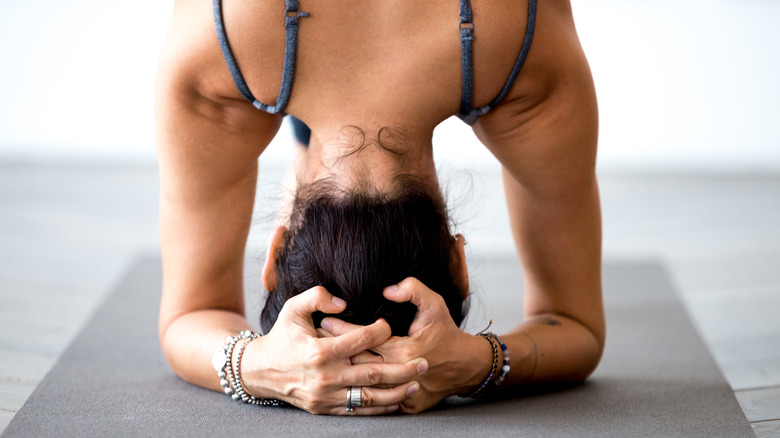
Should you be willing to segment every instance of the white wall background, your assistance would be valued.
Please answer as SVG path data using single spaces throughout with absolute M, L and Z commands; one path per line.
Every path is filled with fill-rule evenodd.
M 600 167 L 619 170 L 780 171 L 780 6 L 780 2 L 765 0 L 572 0 L 580 35 L 594 73 L 601 109 Z M 68 0 L 0 1 L 0 158 L 63 160 L 154 160 L 152 101 L 155 65 L 172 7 L 172 0 Z M 467 134 L 468 128 L 452 119 L 436 131 L 437 157 L 456 163 L 490 163 L 492 158 Z M 284 130 L 268 154 L 284 156 L 290 132 Z

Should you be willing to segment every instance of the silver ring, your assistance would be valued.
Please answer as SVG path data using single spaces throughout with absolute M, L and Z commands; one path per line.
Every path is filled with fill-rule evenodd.
M 354 386 L 356 387 L 352 387 L 351 396 L 351 406 L 356 407 L 362 407 L 362 398 L 363 392 L 362 387 L 358 386 Z
M 347 390 L 347 401 L 346 412 L 353 412 L 355 407 L 362 407 L 362 387 L 358 386 L 352 387 L 351 385 Z

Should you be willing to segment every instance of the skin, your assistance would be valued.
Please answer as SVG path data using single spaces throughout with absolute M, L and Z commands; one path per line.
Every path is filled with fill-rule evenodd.
M 500 337 L 510 348 L 512 369 L 501 389 L 517 393 L 524 385 L 581 382 L 595 369 L 603 350 L 605 329 L 601 291 L 601 222 L 595 163 L 598 125 L 596 100 L 589 68 L 578 41 L 568 0 L 540 1 L 535 38 L 527 63 L 506 99 L 474 125 L 474 133 L 502 164 L 506 200 L 519 258 L 525 272 L 524 315 L 517 313 L 518 326 Z M 210 2 L 178 0 L 159 67 L 156 95 L 157 142 L 161 180 L 160 218 L 164 276 L 159 325 L 162 348 L 173 370 L 187 382 L 221 391 L 210 357 L 227 336 L 251 328 L 244 315 L 242 272 L 258 173 L 257 159 L 280 127 L 281 117 L 256 110 L 236 91 L 216 41 Z M 303 184 L 328 176 L 348 186 L 368 178 L 379 190 L 388 189 L 392 176 L 401 170 L 415 174 L 438 191 L 431 144 L 432 128 L 458 111 L 461 87 L 458 1 L 324 2 L 309 0 L 300 6 L 312 16 L 301 20 L 296 76 L 287 112 L 305 121 L 313 130 L 311 143 L 296 175 Z M 441 297 L 411 277 L 383 291 L 388 300 L 413 302 L 420 309 L 408 337 L 390 337 L 390 327 L 382 320 L 365 327 L 352 326 L 336 318 L 345 305 L 318 286 L 288 301 L 271 332 L 247 346 L 242 362 L 243 385 L 256 397 L 280 398 L 312 413 L 344 415 L 347 386 L 364 386 L 364 405 L 350 415 L 373 415 L 396 411 L 421 412 L 449 395 L 468 392 L 483 381 L 492 363 L 490 345 L 483 338 L 462 332 L 451 320 Z M 262 102 L 274 103 L 281 79 L 284 39 L 281 1 L 228 0 L 224 5 L 228 37 L 251 91 Z M 485 105 L 500 91 L 514 62 L 525 32 L 527 2 L 510 0 L 473 0 L 475 34 L 475 106 Z M 370 140 L 384 127 L 402 128 L 412 146 L 402 161 L 375 146 L 344 158 L 353 135 L 346 125 L 360 127 Z M 313 326 L 310 315 L 316 310 L 331 314 L 319 329 Z M 267 262 L 263 282 L 272 286 L 273 267 Z

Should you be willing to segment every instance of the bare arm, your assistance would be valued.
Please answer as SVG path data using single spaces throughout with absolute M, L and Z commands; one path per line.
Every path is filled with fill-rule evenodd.
M 203 387 L 222 390 L 210 357 L 228 336 L 251 328 L 244 315 L 243 280 L 244 251 L 251 220 L 258 170 L 257 159 L 278 130 L 282 118 L 256 110 L 237 94 L 213 33 L 210 4 L 183 0 L 176 3 L 174 16 L 159 67 L 156 96 L 157 147 L 161 180 L 160 219 L 164 279 L 158 330 L 164 354 L 173 370 L 184 380 Z M 390 326 L 382 320 L 341 339 L 319 339 L 311 320 L 311 312 L 340 313 L 346 304 L 318 286 L 286 302 L 273 329 L 266 336 L 249 343 L 242 358 L 241 373 L 247 393 L 262 398 L 279 398 L 314 413 L 346 414 L 344 397 L 347 386 L 393 385 L 391 389 L 367 388 L 363 394 L 363 408 L 356 409 L 353 415 L 372 415 L 393 411 L 407 396 L 407 390 L 420 386 L 413 380 L 428 367 L 420 357 L 400 364 L 350 365 L 349 357 L 383 342 L 390 336 Z
M 198 27 L 199 11 L 191 5 L 178 2 L 159 67 L 156 95 L 156 117 L 158 156 L 161 179 L 160 216 L 164 278 L 159 327 L 163 350 L 174 371 L 189 382 L 214 389 L 220 389 L 214 370 L 209 368 L 210 356 L 228 335 L 250 327 L 244 317 L 242 274 L 245 243 L 250 224 L 257 174 L 257 158 L 273 137 L 280 123 L 279 118 L 241 108 L 242 103 L 227 96 L 220 97 L 218 91 L 224 80 L 214 67 L 216 42 L 192 40 L 193 33 L 186 30 L 191 26 Z
M 512 351 L 512 369 L 507 383 L 536 382 L 573 382 L 585 379 L 597 365 L 603 349 L 605 329 L 601 289 L 601 218 L 595 167 L 598 127 L 596 99 L 589 68 L 579 44 L 568 5 L 550 2 L 527 68 L 531 73 L 525 82 L 520 82 L 507 102 L 478 121 L 474 132 L 502 163 L 505 192 L 514 239 L 525 274 L 524 308 L 526 321 L 502 338 Z M 522 365 L 515 371 L 516 355 Z

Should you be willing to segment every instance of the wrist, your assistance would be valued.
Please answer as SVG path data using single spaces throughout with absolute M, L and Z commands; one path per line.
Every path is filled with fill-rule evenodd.
M 490 373 L 492 369 L 493 361 L 493 352 L 492 345 L 489 340 L 479 335 L 468 335 L 469 339 L 467 344 L 468 348 L 465 353 L 468 359 L 467 370 L 463 375 L 467 377 L 463 383 L 462 388 L 459 388 L 458 394 L 466 394 L 471 392 L 482 384 Z
M 241 365 L 240 369 L 243 386 L 246 393 L 257 398 L 277 398 L 270 389 L 269 382 L 265 381 L 264 377 L 268 375 L 267 369 L 264 365 L 263 356 L 263 346 L 265 339 L 261 336 L 246 345 L 241 358 Z M 233 362 L 237 359 L 234 351 Z

